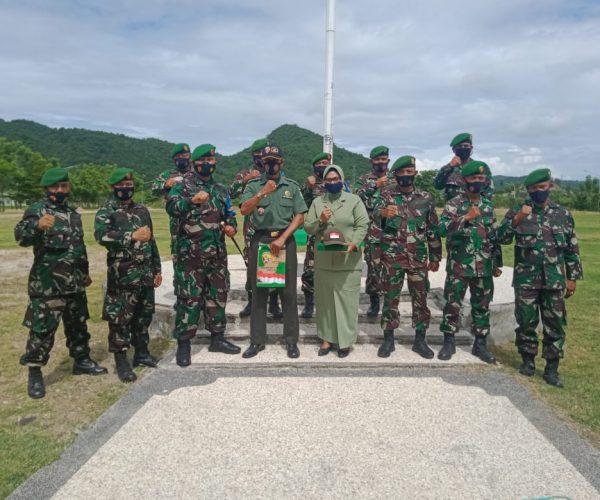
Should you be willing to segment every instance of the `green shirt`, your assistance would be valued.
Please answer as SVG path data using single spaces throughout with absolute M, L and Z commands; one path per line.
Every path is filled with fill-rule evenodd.
M 276 190 L 260 200 L 252 215 L 256 230 L 282 230 L 288 227 L 295 215 L 307 212 L 307 207 L 298 184 L 284 175 L 280 175 L 279 179 L 276 180 L 277 186 Z M 240 201 L 240 205 L 258 194 L 269 179 L 264 173 L 260 178 L 253 180 L 248 183 Z

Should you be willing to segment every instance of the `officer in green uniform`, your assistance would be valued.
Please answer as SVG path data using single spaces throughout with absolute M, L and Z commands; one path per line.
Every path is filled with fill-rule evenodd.
M 543 378 L 548 384 L 558 387 L 564 387 L 558 373 L 559 360 L 564 356 L 563 347 L 565 339 L 566 311 L 564 298 L 568 298 L 576 292 L 576 280 L 583 279 L 583 274 L 573 217 L 568 210 L 548 198 L 553 185 L 549 168 L 536 169 L 528 175 L 524 182 L 529 194 L 529 199 L 509 210 L 500 225 L 498 233 L 500 243 L 509 244 L 515 239 L 515 264 L 513 278 L 513 285 L 515 293 L 515 315 L 518 326 L 516 330 L 516 345 L 523 361 L 518 372 L 529 377 L 535 375 L 535 360 L 538 350 L 537 328 L 541 319 L 543 325 L 542 356 L 547 360 Z
M 107 373 L 106 368 L 101 367 L 89 357 L 90 350 L 89 343 L 90 335 L 87 328 L 88 310 L 85 288 L 91 284 L 88 261 L 81 218 L 75 209 L 66 203 L 71 187 L 67 170 L 63 168 L 51 168 L 44 173 L 41 183 L 45 191 L 44 198 L 29 207 L 15 229 L 15 239 L 21 247 L 33 246 L 34 260 L 29 276 L 28 288 L 29 302 L 23 323 L 30 330 L 25 353 L 20 360 L 21 364 L 29 367 L 28 394 L 31 398 L 41 398 L 46 395 L 41 368 L 47 364 L 54 341 L 57 328 L 62 318 L 70 356 L 74 359 L 73 375 L 83 374 L 96 375 Z
M 270 249 L 274 256 L 285 250 L 286 267 L 285 287 L 280 289 L 283 309 L 284 336 L 287 346 L 287 353 L 290 358 L 297 358 L 300 354 L 297 344 L 299 333 L 297 302 L 297 251 L 293 233 L 304 222 L 304 215 L 307 209 L 298 184 L 282 174 L 284 159 L 281 149 L 275 145 L 264 147 L 262 161 L 266 171 L 261 177 L 249 183 L 241 198 L 241 212 L 244 216 L 252 214 L 255 225 L 255 233 L 251 243 L 249 255 L 249 265 L 252 281 L 252 292 L 253 298 L 250 328 L 251 343 L 242 356 L 249 359 L 265 348 L 266 338 L 266 306 L 269 288 L 258 288 L 256 279 L 258 248 L 260 242 L 270 244 Z

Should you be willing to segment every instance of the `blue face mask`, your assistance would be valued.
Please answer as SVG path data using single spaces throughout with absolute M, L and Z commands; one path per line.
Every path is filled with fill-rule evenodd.
M 485 189 L 486 185 L 486 183 L 482 181 L 477 181 L 475 182 L 468 182 L 467 185 L 467 190 L 472 193 L 476 194 L 480 193 Z
M 195 169 L 197 173 L 201 176 L 206 177 L 212 175 L 216 167 L 215 164 L 204 162 L 206 163 L 198 163 L 194 164 Z
M 122 201 L 127 201 L 131 199 L 133 195 L 134 191 L 134 187 L 114 187 L 113 190 L 114 193 L 117 198 Z
M 538 205 L 542 205 L 545 203 L 549 196 L 550 192 L 549 190 L 537 190 L 529 193 L 530 197 L 534 203 Z
M 414 176 L 410 175 L 398 175 L 400 176 L 396 176 L 396 180 L 399 186 L 404 187 L 408 187 L 413 185 L 414 181 Z
M 373 163 L 372 166 L 374 172 L 378 173 L 382 173 L 387 171 L 387 169 L 388 163 Z
M 344 182 L 340 181 L 339 182 L 331 183 L 324 183 L 324 186 L 327 192 L 332 194 L 336 194 L 341 192 L 343 187 L 343 183 Z
M 457 156 L 459 157 L 462 162 L 466 161 L 471 155 L 471 149 L 469 148 L 456 148 L 454 151 Z
M 64 203 L 69 194 L 69 193 L 62 192 L 58 191 L 60 192 L 50 193 L 52 192 L 47 192 L 47 197 L 54 203 L 59 205 Z
M 186 158 L 179 158 L 174 160 L 176 166 L 178 170 L 183 172 L 187 170 L 189 166 L 189 160 Z

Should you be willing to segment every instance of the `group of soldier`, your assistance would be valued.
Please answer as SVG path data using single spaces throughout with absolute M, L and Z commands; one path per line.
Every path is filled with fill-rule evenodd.
M 416 161 L 412 155 L 398 158 L 391 167 L 388 147 L 378 146 L 370 152 L 371 172 L 358 178 L 355 189 L 367 209 L 370 221 L 363 251 L 367 267 L 366 292 L 371 300 L 367 316 L 378 317 L 383 294 L 382 327 L 385 336 L 377 354 L 388 358 L 395 349 L 394 331 L 399 327 L 398 305 L 405 277 L 412 303 L 413 350 L 426 359 L 434 356 L 425 339 L 431 316 L 427 306 L 428 272 L 437 272 L 442 258 L 442 237 L 446 238 L 447 259 L 442 330 L 445 338 L 437 358 L 448 361 L 455 352 L 454 337 L 459 328 L 460 311 L 467 288 L 470 292 L 474 355 L 488 363 L 496 363 L 486 344 L 490 331 L 489 307 L 493 298 L 494 278 L 502 273 L 502 244 L 515 243 L 514 285 L 515 290 L 516 344 L 523 361 L 518 371 L 527 376 L 534 376 L 538 342 L 536 331 L 541 317 L 543 325 L 542 355 L 546 360 L 544 381 L 562 388 L 557 366 L 563 355 L 566 319 L 564 298 L 572 295 L 582 271 L 572 215 L 548 197 L 553 184 L 549 169 L 534 170 L 524 181 L 530 197 L 510 210 L 498 225 L 492 202 L 494 186 L 489 166 L 472 158 L 472 135 L 463 132 L 452 140 L 453 159 L 436 175 L 435 188 L 445 191 L 446 205 L 439 220 L 431 194 L 415 189 Z M 324 193 L 323 174 L 332 156 L 321 152 L 312 159 L 313 170 L 302 186 L 286 176 L 283 169 L 285 161 L 281 148 L 261 138 L 251 146 L 252 166 L 239 172 L 229 188 L 213 179 L 217 166 L 216 147 L 206 143 L 191 150 L 187 143 L 176 144 L 170 152 L 174 166 L 161 174 L 153 184 L 153 193 L 163 196 L 169 218 L 171 255 L 174 269 L 176 362 L 181 368 L 191 365 L 191 344 L 202 314 L 210 337 L 209 351 L 238 355 L 242 349 L 225 339 L 226 320 L 225 307 L 229 290 L 226 241 L 237 233 L 237 223 L 231 200 L 238 199 L 243 217 L 244 257 L 248 270 L 246 286 L 248 303 L 239 316 L 250 316 L 250 344 L 242 356 L 250 359 L 266 347 L 266 312 L 283 319 L 283 332 L 288 357 L 300 356 L 296 280 L 297 256 L 294 236 L 313 200 Z M 90 358 L 86 288 L 91 282 L 80 214 L 66 202 L 71 189 L 67 170 L 59 167 L 46 171 L 41 181 L 45 197 L 28 208 L 14 231 L 19 245 L 34 247 L 34 261 L 29 278 L 29 303 L 23 323 L 30 331 L 22 364 L 29 367 L 28 394 L 34 399 L 46 395 L 41 368 L 47 363 L 61 316 L 75 374 L 99 375 L 108 371 Z M 126 353 L 133 346 L 132 366 L 156 367 L 158 360 L 148 351 L 148 330 L 154 311 L 154 289 L 162 284 L 161 264 L 149 210 L 132 200 L 135 188 L 132 169 L 118 167 L 107 179 L 113 194 L 96 215 L 94 237 L 107 251 L 107 279 L 102 318 L 108 322 L 108 344 L 121 382 L 137 379 Z M 285 288 L 275 289 L 258 287 L 256 277 L 258 244 L 268 244 L 273 255 L 285 254 Z M 301 317 L 310 318 L 314 313 L 314 257 L 316 237 L 309 237 L 301 281 L 305 299 Z

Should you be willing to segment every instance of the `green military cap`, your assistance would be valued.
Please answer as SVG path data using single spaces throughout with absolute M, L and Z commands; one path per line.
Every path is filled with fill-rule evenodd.
M 312 158 L 312 162 L 311 162 L 313 165 L 318 162 L 326 159 L 329 160 L 331 160 L 331 154 L 324 152 L 322 152 L 317 154 Z
M 216 154 L 216 149 L 214 145 L 210 144 L 202 144 L 194 149 L 190 160 L 194 161 L 200 158 L 205 157 L 214 157 Z
M 451 148 L 459 144 L 466 142 L 472 144 L 472 134 L 468 133 L 460 133 L 453 138 L 450 144 Z
M 251 152 L 254 153 L 260 152 L 264 148 L 268 145 L 268 141 L 266 138 L 262 138 L 254 141 L 250 148 Z
M 546 168 L 541 168 L 535 170 L 528 174 L 524 182 L 524 184 L 527 188 L 538 183 L 547 181 L 551 179 L 551 173 L 550 169 Z
M 461 169 L 461 173 L 462 177 L 466 177 L 474 175 L 482 175 L 482 174 L 487 176 L 490 171 L 488 166 L 485 162 L 473 160 L 464 165 Z
M 113 185 L 118 183 L 125 179 L 132 179 L 133 169 L 125 167 L 121 167 L 114 170 L 110 175 L 108 181 L 109 185 Z
M 184 153 L 188 153 L 190 152 L 190 148 L 188 144 L 184 143 L 180 143 L 174 145 L 171 151 L 171 157 L 173 157 L 178 154 Z
M 68 171 L 67 169 L 60 167 L 51 168 L 44 173 L 41 180 L 41 186 L 46 187 L 51 186 L 57 183 L 69 180 Z
M 390 170 L 390 174 L 400 169 L 405 168 L 416 168 L 416 161 L 415 157 L 408 155 L 399 158 L 395 161 Z
M 373 148 L 370 153 L 370 159 L 373 159 L 379 156 L 388 155 L 389 153 L 389 148 L 388 148 L 384 146 L 378 146 L 374 148 Z

